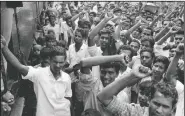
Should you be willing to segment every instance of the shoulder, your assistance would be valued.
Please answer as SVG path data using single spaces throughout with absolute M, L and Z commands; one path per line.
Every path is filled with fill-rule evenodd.
M 65 81 L 70 81 L 71 83 L 71 79 L 69 75 L 70 74 L 65 73 L 67 72 L 62 71 L 62 76 Z

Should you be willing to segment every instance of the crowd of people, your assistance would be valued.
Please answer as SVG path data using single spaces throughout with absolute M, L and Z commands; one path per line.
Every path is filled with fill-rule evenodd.
M 1 34 L 1 51 L 6 60 L 20 72 L 25 83 L 24 88 L 26 93 L 24 93 L 25 100 L 25 104 L 22 116 L 184 116 L 184 23 L 184 7 L 183 3 L 179 4 L 172 8 L 167 5 L 158 6 L 153 2 L 137 2 L 133 4 L 130 2 L 69 2 L 48 2 L 48 6 L 42 11 L 38 19 L 37 29 L 40 33 L 39 36 L 34 38 L 33 46 L 27 64 L 23 64 L 15 57 L 6 44 L 6 39 Z M 10 91 L 5 91 L 6 87 L 1 77 L 1 105 L 3 112 L 11 112 L 11 107 L 15 100 Z M 6 76 L 1 72 L 1 76 Z

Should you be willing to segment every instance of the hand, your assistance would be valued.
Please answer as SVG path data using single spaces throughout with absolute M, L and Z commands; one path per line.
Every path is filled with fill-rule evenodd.
M 6 103 L 5 102 L 1 102 L 1 106 L 3 110 L 3 111 L 8 112 L 10 112 L 11 111 L 11 107 Z
M 4 101 L 5 101 L 10 105 L 14 104 L 15 100 L 14 102 L 14 96 L 9 92 L 11 91 L 7 91 L 2 97 Z
M 138 64 L 139 65 L 135 65 L 132 70 L 132 75 L 137 77 L 140 78 L 144 78 L 150 75 L 152 71 L 147 67 L 146 67 L 142 65 Z
M 122 64 L 123 64 L 127 66 L 130 60 L 129 56 L 127 54 L 123 53 L 121 54 L 122 58 L 122 61 L 121 59 Z
M 179 60 L 178 65 L 179 68 L 182 72 L 184 69 L 184 61 L 183 60 Z
M 111 12 L 105 14 L 105 19 L 108 21 L 113 18 L 113 13 L 109 13 Z
M 143 18 L 140 18 L 139 23 L 142 25 L 147 25 L 148 27 L 149 23 L 149 22 Z
M 1 49 L 5 47 L 6 46 L 6 42 L 5 38 L 1 35 Z
M 184 51 L 184 43 L 179 43 L 179 44 L 176 49 L 176 55 L 183 55 Z
M 172 27 L 171 27 L 169 32 L 172 34 L 176 34 L 181 28 L 182 27 L 174 26 Z

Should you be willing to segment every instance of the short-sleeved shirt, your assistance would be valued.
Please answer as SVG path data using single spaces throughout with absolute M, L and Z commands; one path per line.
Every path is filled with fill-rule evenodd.
M 68 74 L 62 71 L 61 72 L 61 76 L 57 81 L 54 77 L 51 71 L 50 72 L 50 67 L 40 68 L 42 67 L 34 68 L 28 65 L 29 69 L 28 74 L 22 78 L 24 79 L 28 79 L 34 83 L 34 90 L 36 95 L 37 101 L 37 109 L 36 116 L 70 116 L 70 101 L 64 97 L 71 97 L 72 95 L 71 84 L 71 80 Z
M 76 64 L 77 64 L 84 58 L 86 58 L 90 56 L 88 50 L 88 46 L 86 44 L 82 44 L 82 45 L 79 51 L 77 52 L 76 53 L 75 46 L 75 42 L 73 45 L 72 43 L 69 47 L 68 54 L 68 58 L 67 59 L 70 65 L 69 67 L 73 68 L 72 67 Z
M 115 96 L 113 99 L 105 108 L 111 112 L 111 113 L 116 114 L 119 116 L 149 116 L 149 108 L 147 107 L 142 107 L 138 104 L 130 104 L 122 102 L 120 102 Z

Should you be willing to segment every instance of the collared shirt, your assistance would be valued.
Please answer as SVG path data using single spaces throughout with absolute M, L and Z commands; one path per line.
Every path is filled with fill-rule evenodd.
M 43 27 L 45 35 L 47 35 L 48 31 L 49 30 L 53 30 L 55 33 L 56 40 L 59 41 L 60 28 L 59 24 L 55 24 L 54 28 L 53 26 L 50 25 L 52 24 L 48 24 L 48 25 Z
M 71 82 L 70 76 L 66 73 L 62 71 L 61 72 L 61 76 L 57 81 L 54 77 L 51 71 L 50 72 L 50 67 L 40 68 L 42 67 L 34 68 L 28 65 L 29 69 L 28 74 L 24 77 L 22 78 L 24 79 L 28 79 L 34 83 L 34 90 L 36 95 L 37 101 L 37 109 L 36 116 L 70 116 L 70 101 L 64 97 L 72 97 Z
M 149 116 L 149 108 L 147 107 L 142 107 L 138 104 L 130 104 L 122 102 L 120 102 L 115 96 L 112 101 L 109 103 L 107 107 L 104 107 L 111 112 L 111 113 L 116 114 L 119 116 Z
M 69 47 L 68 54 L 68 58 L 67 59 L 70 65 L 69 67 L 73 68 L 72 67 L 76 64 L 77 64 L 84 58 L 86 58 L 90 56 L 88 50 L 88 46 L 84 44 L 83 43 L 79 51 L 77 53 L 75 49 L 75 44 L 71 44 Z

